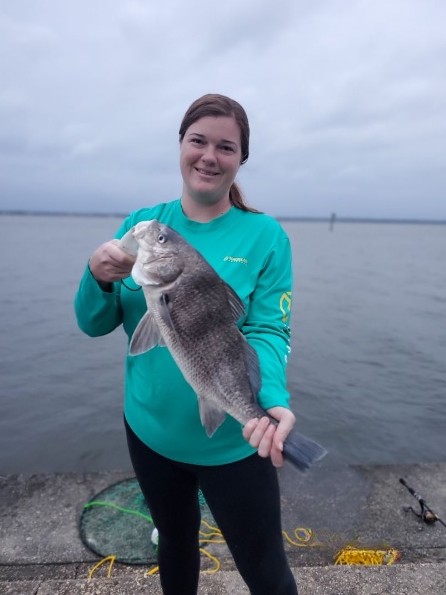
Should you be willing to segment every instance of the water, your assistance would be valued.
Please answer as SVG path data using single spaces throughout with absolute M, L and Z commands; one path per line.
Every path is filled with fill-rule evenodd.
M 446 447 L 446 276 L 444 265 L 446 250 L 446 225 L 424 225 L 337 223 L 332 233 L 326 223 L 284 222 L 293 244 L 295 273 L 292 351 L 289 368 L 289 383 L 300 430 L 324 444 L 330 452 L 323 465 L 432 462 L 445 460 Z M 121 220 L 111 217 L 1 216 L 0 221 L 1 284 L 0 401 L 0 474 L 24 472 L 85 471 L 130 467 L 122 425 L 123 359 L 126 347 L 125 335 L 120 329 L 106 337 L 91 339 L 77 329 L 71 304 L 86 260 L 95 247 L 113 235 Z

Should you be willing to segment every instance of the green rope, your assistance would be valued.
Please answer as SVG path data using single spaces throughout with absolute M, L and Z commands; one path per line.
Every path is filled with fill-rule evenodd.
M 109 507 L 117 510 L 121 512 L 135 515 L 141 517 L 151 523 L 153 523 L 153 519 L 149 516 L 137 511 L 131 509 L 127 509 L 110 502 L 100 501 L 92 501 L 84 505 L 84 508 L 89 508 L 93 506 L 100 506 Z

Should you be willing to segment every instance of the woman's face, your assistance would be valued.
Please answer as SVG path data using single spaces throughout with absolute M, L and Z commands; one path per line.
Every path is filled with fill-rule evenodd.
M 241 156 L 241 138 L 240 129 L 234 117 L 217 117 L 207 116 L 199 119 L 187 129 L 180 146 L 180 168 L 184 183 L 183 190 L 183 198 L 189 198 L 200 204 L 207 205 L 215 204 L 224 199 L 229 200 L 229 190 L 235 178 L 240 166 Z

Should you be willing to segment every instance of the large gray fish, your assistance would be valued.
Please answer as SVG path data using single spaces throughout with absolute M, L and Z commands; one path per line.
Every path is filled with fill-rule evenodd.
M 201 421 L 208 435 L 212 436 L 224 420 L 227 413 L 244 425 L 251 419 L 268 415 L 257 402 L 261 381 L 258 357 L 236 325 L 244 310 L 244 305 L 230 286 L 226 284 L 201 255 L 173 229 L 155 220 L 139 222 L 120 241 L 120 247 L 137 257 L 131 274 L 135 282 L 142 286 L 148 310 L 139 323 L 131 339 L 129 351 L 131 355 L 138 355 L 158 346 L 166 346 L 197 396 Z M 284 456 L 303 471 L 326 454 L 326 449 L 293 429 L 284 443 Z

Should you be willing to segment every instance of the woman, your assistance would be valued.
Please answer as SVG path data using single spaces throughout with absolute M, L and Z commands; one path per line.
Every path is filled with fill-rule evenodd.
M 296 420 L 288 405 L 285 370 L 289 344 L 289 308 L 292 282 L 289 240 L 280 225 L 273 219 L 246 206 L 235 180 L 240 165 L 249 158 L 249 126 L 245 111 L 237 102 L 224 96 L 211 94 L 196 100 L 185 113 L 179 132 L 181 169 L 183 188 L 180 199 L 134 212 L 125 220 L 116 234 L 117 239 L 139 221 L 156 219 L 172 227 L 197 249 L 235 291 L 245 304 L 245 313 L 238 326 L 259 356 L 262 384 L 258 398 L 262 407 L 279 422 L 276 427 L 266 418 L 250 420 L 243 429 L 230 415 L 212 437 L 208 437 L 200 421 L 196 397 L 165 348 L 157 348 L 136 357 L 127 357 L 124 413 L 128 444 L 133 467 L 159 533 L 159 565 L 162 588 L 165 595 L 196 595 L 198 586 L 200 562 L 198 536 L 200 521 L 198 490 L 202 491 L 213 515 L 226 540 L 238 568 L 253 595 L 296 595 L 297 588 L 285 555 L 281 531 L 279 490 L 276 469 L 283 464 L 282 445 Z M 116 239 L 99 246 L 91 256 L 76 296 L 75 307 L 79 327 L 90 336 L 106 335 L 122 323 L 129 339 L 146 309 L 145 299 L 130 279 L 120 283 L 131 271 L 134 259 L 119 248 Z

